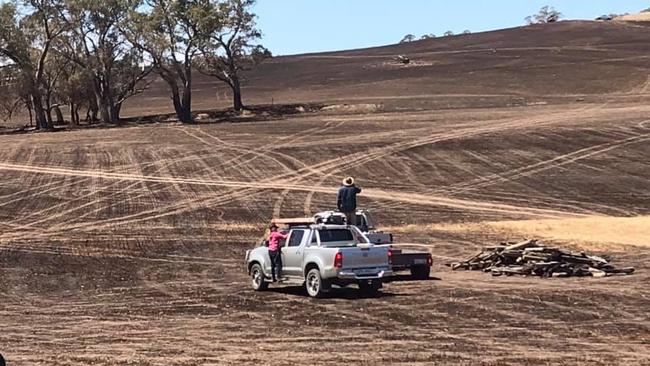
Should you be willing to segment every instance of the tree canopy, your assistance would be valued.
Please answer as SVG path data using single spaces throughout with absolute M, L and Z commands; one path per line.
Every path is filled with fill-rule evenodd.
M 193 71 L 197 70 L 212 76 L 233 91 L 233 108 L 240 111 L 244 106 L 241 93 L 242 72 L 256 66 L 271 53 L 258 43 L 262 33 L 256 28 L 255 17 L 251 10 L 255 0 L 20 0 L 14 3 L 0 4 L 0 65 L 11 66 L 11 78 L 18 79 L 27 99 L 25 106 L 32 112 L 39 128 L 53 128 L 52 111 L 60 117 L 59 106 L 68 106 L 71 122 L 78 123 L 79 108 L 86 107 L 93 121 L 98 115 L 100 121 L 108 123 L 119 122 L 122 104 L 129 98 L 145 90 L 155 74 L 168 84 L 171 100 L 179 120 L 183 122 L 192 122 L 191 100 Z M 5 94 L 0 101 L 2 105 L 12 105 L 18 96 Z
M 554 8 L 547 6 L 543 6 L 537 13 L 532 15 L 525 18 L 526 24 L 536 24 L 551 23 L 556 22 L 562 18 L 562 14 Z

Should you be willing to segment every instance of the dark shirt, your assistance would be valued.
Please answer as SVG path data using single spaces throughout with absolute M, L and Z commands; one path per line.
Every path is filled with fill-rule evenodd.
M 337 207 L 339 211 L 344 212 L 352 212 L 356 211 L 356 195 L 361 192 L 361 189 L 355 186 L 342 186 L 339 190 L 337 196 Z

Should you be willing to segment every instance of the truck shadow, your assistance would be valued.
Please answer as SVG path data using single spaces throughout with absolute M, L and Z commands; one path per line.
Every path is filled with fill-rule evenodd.
M 386 292 L 384 288 L 375 294 L 367 294 L 360 291 L 355 287 L 333 287 L 329 293 L 323 298 L 335 299 L 354 300 L 376 298 L 404 297 L 410 295 L 402 294 L 397 294 Z M 266 291 L 281 294 L 305 297 L 310 297 L 303 286 L 288 286 L 286 287 L 282 287 L 270 288 Z
M 398 275 L 393 275 L 390 279 L 386 280 L 387 283 L 396 282 L 403 282 L 410 281 L 408 282 L 419 281 L 417 282 L 424 281 L 439 281 L 443 280 L 439 277 L 431 276 L 429 278 L 423 279 L 415 279 L 409 274 L 396 274 Z

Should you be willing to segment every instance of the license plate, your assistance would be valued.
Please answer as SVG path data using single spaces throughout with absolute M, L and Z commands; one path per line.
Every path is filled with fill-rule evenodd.
M 375 272 L 375 270 L 373 269 L 363 269 L 359 270 L 356 270 L 355 273 L 358 274 L 362 275 L 365 274 L 374 274 Z
M 414 264 L 426 264 L 426 259 L 415 259 L 414 262 Z

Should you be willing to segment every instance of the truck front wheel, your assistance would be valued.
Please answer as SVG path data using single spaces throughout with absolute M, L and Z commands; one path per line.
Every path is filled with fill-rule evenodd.
M 324 296 L 329 290 L 328 281 L 322 279 L 319 269 L 313 267 L 307 274 L 305 280 L 305 284 L 308 295 L 312 297 L 319 298 Z
M 265 280 L 265 276 L 262 270 L 262 268 L 259 264 L 255 263 L 251 268 L 250 272 L 251 278 L 251 282 L 252 286 L 255 291 L 262 291 L 267 289 L 269 284 Z

